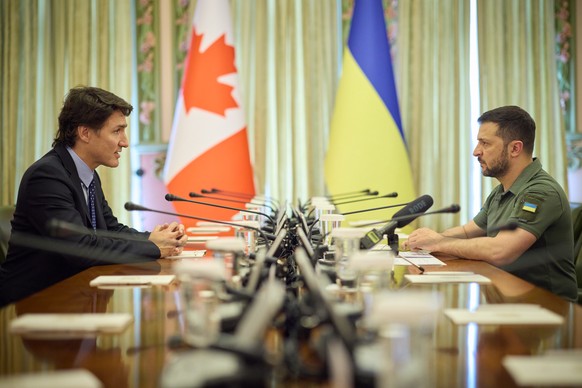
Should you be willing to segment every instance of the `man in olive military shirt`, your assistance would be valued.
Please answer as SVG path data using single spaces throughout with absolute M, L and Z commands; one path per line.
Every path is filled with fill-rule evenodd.
M 501 184 L 492 191 L 480 212 L 468 223 L 439 233 L 427 228 L 421 228 L 411 233 L 406 244 L 410 249 L 422 249 L 450 254 L 462 258 L 486 261 L 538 286 L 569 300 L 577 301 L 577 287 L 573 254 L 573 233 L 570 207 L 566 194 L 557 182 L 543 169 L 539 160 L 532 157 L 535 137 L 535 122 L 527 112 L 517 106 L 505 106 L 484 113 L 479 119 L 478 143 L 473 153 L 480 164 L 483 175 L 497 178 Z M 496 231 L 494 228 L 514 221 L 519 226 L 514 230 Z

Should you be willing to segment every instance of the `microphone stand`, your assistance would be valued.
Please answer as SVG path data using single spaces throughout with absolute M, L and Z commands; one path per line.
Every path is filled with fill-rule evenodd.
M 232 196 L 240 198 L 247 198 L 251 199 L 256 196 L 253 194 L 243 193 L 223 190 L 215 188 L 211 188 L 210 192 L 205 192 L 205 190 L 202 190 L 203 193 L 214 193 L 220 194 L 226 196 Z M 274 204 L 278 207 L 280 205 L 278 201 L 272 197 L 265 197 L 264 200 L 270 202 Z
M 276 225 L 276 223 L 270 216 L 265 213 L 250 210 L 246 209 L 235 208 L 233 207 L 214 204 L 209 203 L 190 200 L 177 196 L 173 194 L 166 194 L 165 199 L 170 202 L 175 201 L 189 202 L 190 203 L 210 206 L 219 208 L 244 212 L 257 215 L 264 216 L 270 221 L 271 225 Z
M 241 224 L 234 223 L 226 221 L 216 220 L 206 218 L 187 215 L 179 213 L 175 213 L 159 210 L 151 209 L 131 202 L 127 202 L 124 204 L 124 208 L 129 211 L 146 211 L 180 217 L 198 220 L 201 221 L 210 222 L 227 225 L 235 227 L 253 230 L 260 234 L 264 238 L 266 247 L 270 247 L 269 241 L 275 237 L 266 233 L 259 228 L 248 226 Z
M 394 198 L 398 196 L 397 192 L 393 192 L 391 193 L 376 197 L 353 200 L 342 202 L 334 202 L 333 201 L 334 205 L 338 206 L 347 204 L 360 202 L 385 198 Z
M 410 202 L 406 203 L 404 203 L 391 205 L 380 207 L 365 209 L 348 212 L 342 213 L 344 216 L 355 214 L 372 211 L 381 210 L 397 207 L 405 206 L 409 204 Z M 365 224 L 367 225 L 363 225 L 363 226 L 372 225 L 370 224 Z
M 213 200 L 217 200 L 236 203 L 246 204 L 248 203 L 260 206 L 263 206 L 271 210 L 274 215 L 276 213 L 276 209 L 272 207 L 265 203 L 261 203 L 253 202 L 253 200 L 247 201 L 233 199 L 225 198 L 210 196 L 193 192 L 189 192 L 189 197 L 194 198 L 204 198 Z

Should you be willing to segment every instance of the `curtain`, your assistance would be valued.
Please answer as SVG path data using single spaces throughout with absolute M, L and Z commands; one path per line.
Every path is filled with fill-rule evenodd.
M 41 0 L 0 1 L 1 39 L 1 70 L 2 115 L 0 119 L 0 138 L 2 142 L 2 177 L 1 204 L 14 204 L 18 184 L 26 168 L 50 149 L 57 127 L 57 118 L 65 95 L 70 88 L 79 85 L 97 86 L 110 91 L 131 102 L 132 43 L 130 2 L 111 0 L 92 0 L 88 1 L 62 0 L 47 1 Z M 127 222 L 128 218 L 122 204 L 130 198 L 130 153 L 124 153 L 119 167 L 115 169 L 99 168 L 105 194 L 114 212 L 122 222 Z
M 334 0 L 263 0 L 249 1 L 240 0 L 232 2 L 239 75 L 241 80 L 242 98 L 247 114 L 248 129 L 258 191 L 283 200 L 306 200 L 310 195 L 324 195 L 323 164 L 337 82 L 341 48 L 341 22 L 338 15 L 338 2 Z
M 555 28 L 554 1 L 544 0 L 518 1 L 494 0 L 478 0 L 478 18 L 481 106 L 483 111 L 504 105 L 518 105 L 530 113 L 536 122 L 536 138 L 534 156 L 538 156 L 545 170 L 553 176 L 567 192 L 567 168 L 564 121 L 560 107 L 558 84 L 556 75 Z M 489 193 L 492 183 L 491 179 L 483 179 L 483 193 Z
M 396 60 L 396 78 L 399 94 L 402 119 L 408 145 L 418 195 L 429 194 L 434 198 L 434 209 L 456 203 L 461 203 L 462 214 L 420 218 L 420 223 L 441 230 L 463 222 L 471 217 L 465 205 L 470 199 L 472 151 L 469 76 L 469 0 L 412 0 L 398 2 L 398 26 Z
M 323 164 L 342 54 L 342 8 L 339 0 L 232 0 L 238 67 L 258 190 L 278 198 L 293 200 L 324 194 Z M 10 0 L 0 2 L 0 93 L 3 101 L 0 116 L 1 174 L 0 203 L 13 204 L 18 183 L 25 169 L 51 147 L 62 99 L 69 88 L 79 84 L 101 86 L 131 101 L 138 86 L 133 84 L 135 44 L 132 40 L 132 1 L 98 0 L 79 1 L 69 0 Z M 493 179 L 472 178 L 475 117 L 471 117 L 469 81 L 469 0 L 408 0 L 398 2 L 398 19 L 394 58 L 402 118 L 418 194 L 431 194 L 435 200 L 434 208 L 460 202 L 463 211 L 458 215 L 423 218 L 420 223 L 440 229 L 466 221 L 474 216 L 466 204 L 480 203 L 490 190 Z M 553 1 L 524 1 L 486 0 L 478 2 L 481 111 L 509 103 L 521 105 L 532 114 L 538 125 L 536 152 L 546 169 L 565 187 L 566 173 L 564 134 L 555 79 Z M 130 157 L 123 152 L 120 167 L 114 169 L 100 168 L 105 192 L 115 213 L 125 222 L 129 218 L 121 206 L 130 196 Z M 138 103 L 134 101 L 135 110 L 130 119 L 132 129 L 137 129 Z M 481 185 L 480 198 L 472 198 L 472 188 Z M 138 131 L 130 131 L 130 137 L 138 139 Z M 191 11 L 196 4 L 192 0 L 188 6 Z M 169 42 L 157 42 L 158 47 Z

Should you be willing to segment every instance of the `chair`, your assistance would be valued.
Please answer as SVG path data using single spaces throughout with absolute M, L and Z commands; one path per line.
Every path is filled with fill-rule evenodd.
M 580 205 L 576 207 L 572 206 L 572 218 L 574 237 L 574 257 L 576 269 L 576 274 L 578 285 L 578 303 L 582 304 L 582 207 Z
M 11 222 L 15 210 L 15 206 L 0 206 L 0 263 L 4 262 L 7 253 L 8 247 L 8 242 L 10 237 L 11 231 Z

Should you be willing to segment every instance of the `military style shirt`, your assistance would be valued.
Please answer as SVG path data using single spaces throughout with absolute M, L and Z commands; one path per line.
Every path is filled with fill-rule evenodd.
M 543 169 L 539 160 L 535 157 L 533 162 L 525 168 L 510 188 L 504 192 L 501 184 L 491 192 L 480 212 L 474 218 L 474 222 L 481 228 L 487 231 L 488 237 L 493 237 L 498 233 L 490 229 L 511 222 L 517 222 L 519 227 L 533 234 L 538 240 L 521 256 L 512 263 L 501 268 L 529 282 L 572 301 L 577 301 L 577 286 L 573 253 L 573 231 L 570 208 L 566 194 L 558 183 Z

